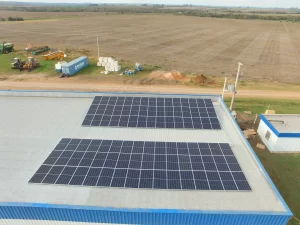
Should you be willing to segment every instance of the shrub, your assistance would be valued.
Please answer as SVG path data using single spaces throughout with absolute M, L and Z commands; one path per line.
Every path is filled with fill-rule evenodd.
M 24 18 L 18 17 L 8 17 L 8 21 L 24 21 Z

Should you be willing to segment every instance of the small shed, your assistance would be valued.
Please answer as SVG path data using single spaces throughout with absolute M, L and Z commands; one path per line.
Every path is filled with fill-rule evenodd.
M 258 129 L 258 133 L 264 143 L 268 148 L 272 152 L 300 152 L 300 114 L 279 114 L 269 115 L 265 114 L 260 116 L 261 120 Z

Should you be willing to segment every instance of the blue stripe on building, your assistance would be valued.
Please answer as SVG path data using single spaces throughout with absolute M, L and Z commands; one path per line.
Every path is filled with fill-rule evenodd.
M 288 221 L 291 215 L 283 213 L 275 213 L 245 212 L 197 211 L 171 210 L 131 209 L 118 209 L 94 207 L 67 206 L 65 205 L 28 204 L 9 204 L 0 206 L 0 219 L 14 219 L 37 220 L 45 220 L 68 221 L 80 222 L 97 223 L 132 224 L 157 225 L 197 225 L 201 224 L 210 225 L 232 225 L 236 224 L 245 225 L 264 225 L 268 224 L 277 225 L 285 225 Z

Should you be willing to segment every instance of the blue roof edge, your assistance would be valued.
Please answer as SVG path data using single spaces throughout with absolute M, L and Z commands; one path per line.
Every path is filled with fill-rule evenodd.
M 200 224 L 211 225 L 251 225 L 255 224 L 274 225 L 286 225 L 290 218 L 290 216 L 283 213 L 265 212 L 247 212 L 225 211 L 196 211 L 169 209 L 131 209 L 109 208 L 105 208 L 89 206 L 53 205 L 49 204 L 27 203 L 2 203 L 0 206 L 0 219 L 29 220 L 67 221 L 93 223 L 120 224 L 124 224 L 163 225 L 196 225 Z
M 300 137 L 300 133 L 280 133 L 268 120 L 262 113 L 260 116 L 260 117 L 263 122 L 268 126 L 277 137 L 292 138 L 298 138 Z
M 286 212 L 282 212 L 264 211 L 266 212 L 258 211 L 234 211 L 204 210 L 194 210 L 172 209 L 156 209 L 148 208 L 150 209 L 142 208 L 117 208 L 111 207 L 89 206 L 76 205 L 58 204 L 38 203 L 18 202 L 0 202 L 0 210 L 1 212 L 1 207 L 5 206 L 12 207 L 22 207 L 45 208 L 50 208 L 71 209 L 75 209 L 94 210 L 113 211 L 126 212 L 149 213 L 172 213 L 179 214 L 177 213 L 188 214 L 237 214 L 246 215 L 250 214 L 265 215 L 281 215 L 290 216 L 285 213 Z
M 235 120 L 232 116 L 226 104 L 222 98 L 220 96 L 220 99 L 223 105 L 230 117 L 233 121 L 245 142 L 248 146 L 250 150 L 253 154 L 257 162 L 261 168 L 264 174 L 268 181 L 271 185 L 277 196 L 284 206 L 286 210 L 286 215 L 294 216 L 292 212 L 281 195 L 277 188 L 272 180 L 261 162 L 250 144 L 249 143 L 245 137 L 242 131 L 239 126 Z M 266 119 L 265 116 L 264 118 Z
M 41 93 L 45 92 L 56 93 L 65 93 L 84 94 L 125 94 L 157 94 L 171 96 L 181 95 L 186 96 L 207 96 L 220 97 L 220 95 L 216 94 L 179 94 L 181 93 L 176 94 L 168 93 L 150 92 L 97 92 L 81 91 L 77 91 L 59 90 L 0 90 L 0 94 L 1 92 L 5 92 L 9 93 L 12 92 L 23 93 L 21 92 L 30 93 Z

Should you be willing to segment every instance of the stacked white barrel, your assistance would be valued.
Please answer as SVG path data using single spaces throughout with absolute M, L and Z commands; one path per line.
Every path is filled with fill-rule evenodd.
M 97 66 L 102 67 L 106 68 L 105 69 L 105 71 L 113 72 L 117 72 L 121 70 L 121 66 L 119 65 L 118 61 L 117 61 L 110 57 L 99 57 L 99 62 L 98 60 Z

